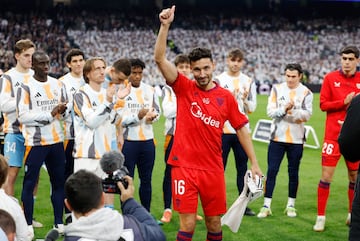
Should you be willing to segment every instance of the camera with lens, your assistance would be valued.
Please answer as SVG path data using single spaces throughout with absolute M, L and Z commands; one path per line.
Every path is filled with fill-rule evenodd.
M 124 155 L 121 153 L 117 151 L 109 151 L 111 152 L 106 152 L 102 157 L 100 161 L 100 165 L 102 169 L 107 175 L 108 176 L 102 179 L 102 183 L 103 191 L 106 193 L 116 193 L 121 194 L 120 190 L 117 185 L 118 182 L 121 182 L 125 188 L 126 190 L 128 186 L 128 183 L 124 176 L 129 175 L 129 171 L 127 169 L 123 164 L 124 164 Z
M 129 173 L 126 167 L 124 166 L 123 165 L 120 169 L 116 170 L 111 174 L 107 174 L 109 175 L 103 179 L 102 182 L 103 191 L 106 193 L 114 193 L 121 194 L 120 190 L 117 185 L 118 182 L 120 181 L 127 190 L 128 184 L 128 183 L 126 179 L 124 179 L 124 176 L 128 175 Z

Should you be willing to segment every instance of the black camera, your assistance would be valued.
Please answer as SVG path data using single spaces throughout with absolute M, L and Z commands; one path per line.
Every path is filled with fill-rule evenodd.
M 126 179 L 123 177 L 130 174 L 125 166 L 123 166 L 119 169 L 115 170 L 112 174 L 108 174 L 108 176 L 102 180 L 102 184 L 103 190 L 105 193 L 114 193 L 121 194 L 120 190 L 117 185 L 117 182 L 121 182 L 125 188 L 126 190 L 128 186 L 128 183 Z

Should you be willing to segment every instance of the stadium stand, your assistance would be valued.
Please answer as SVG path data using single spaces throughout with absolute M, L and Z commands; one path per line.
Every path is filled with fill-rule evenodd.
M 180 14 L 176 17 L 181 19 L 174 25 L 170 35 L 169 48 L 175 51 L 169 51 L 170 58 L 174 58 L 177 53 L 182 52 L 186 53 L 195 46 L 206 46 L 212 50 L 217 65 L 215 74 L 222 72 L 225 67 L 225 52 L 230 48 L 236 46 L 245 51 L 247 64 L 243 71 L 256 80 L 258 84 L 266 83 L 270 84 L 283 81 L 283 74 L 284 63 L 299 62 L 308 73 L 307 82 L 313 84 L 320 84 L 324 74 L 338 67 L 336 55 L 341 47 L 348 44 L 359 44 L 360 34 L 360 17 L 335 19 L 330 18 L 302 19 L 287 18 L 274 15 L 237 16 L 226 14 L 196 16 L 189 14 Z M 6 70 L 14 65 L 13 52 L 13 45 L 18 39 L 26 37 L 32 39 L 38 47 L 43 49 L 49 54 L 51 61 L 51 71 L 53 76 L 60 76 L 66 72 L 64 55 L 71 47 L 78 47 L 84 50 L 87 56 L 103 56 L 109 64 L 120 57 L 140 57 L 148 67 L 144 73 L 144 81 L 154 86 L 165 84 L 153 61 L 153 48 L 156 35 L 157 23 L 152 15 L 148 16 L 141 16 L 131 12 L 125 14 L 114 11 L 99 11 L 68 9 L 63 10 L 53 13 L 47 14 L 4 12 L 0 14 L 0 69 Z

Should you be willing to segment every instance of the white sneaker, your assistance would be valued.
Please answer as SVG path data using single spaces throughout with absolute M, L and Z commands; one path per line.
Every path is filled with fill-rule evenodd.
M 260 210 L 260 211 L 257 216 L 259 218 L 264 218 L 268 216 L 271 216 L 272 214 L 271 209 L 269 207 L 265 206 L 263 206 Z
M 165 209 L 162 217 L 160 220 L 161 222 L 165 223 L 169 223 L 171 221 L 172 215 L 172 210 L 170 209 Z
M 64 235 L 64 224 L 57 224 L 53 226 L 53 229 L 57 230 L 60 235 Z
M 350 226 L 351 222 L 351 213 L 348 213 L 348 215 L 346 221 L 346 225 L 349 226 Z
M 33 220 L 32 225 L 34 228 L 42 228 L 43 226 L 43 224 L 35 220 Z
M 317 232 L 321 232 L 324 231 L 325 227 L 325 220 L 326 220 L 325 216 L 317 216 L 316 222 L 314 226 L 313 225 L 313 230 Z
M 290 206 L 286 208 L 284 212 L 286 213 L 288 217 L 295 217 L 297 216 L 296 209 L 294 207 Z
M 28 225 L 28 233 L 27 237 L 28 235 L 28 240 L 33 240 L 34 236 L 34 230 L 32 225 Z

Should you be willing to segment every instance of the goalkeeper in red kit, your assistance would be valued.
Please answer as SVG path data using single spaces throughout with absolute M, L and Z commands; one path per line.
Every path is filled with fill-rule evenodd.
M 354 96 L 360 92 L 360 72 L 357 71 L 357 66 L 359 62 L 359 49 L 354 46 L 346 46 L 340 51 L 341 63 L 341 69 L 328 73 L 324 78 L 320 94 L 320 107 L 322 111 L 326 112 L 325 132 L 322 150 L 322 175 L 318 187 L 318 209 L 317 218 L 313 230 L 319 232 L 324 231 L 325 227 L 325 220 L 326 206 L 330 191 L 330 187 L 336 166 L 341 156 L 338 142 L 338 138 L 341 128 L 341 124 L 344 120 L 346 115 L 346 111 Z M 348 196 L 349 204 L 348 215 L 345 223 L 349 226 L 351 218 L 352 201 L 354 196 L 354 189 L 359 163 L 359 161 L 353 162 L 346 160 L 346 164 L 348 172 L 349 181 L 348 188 Z

